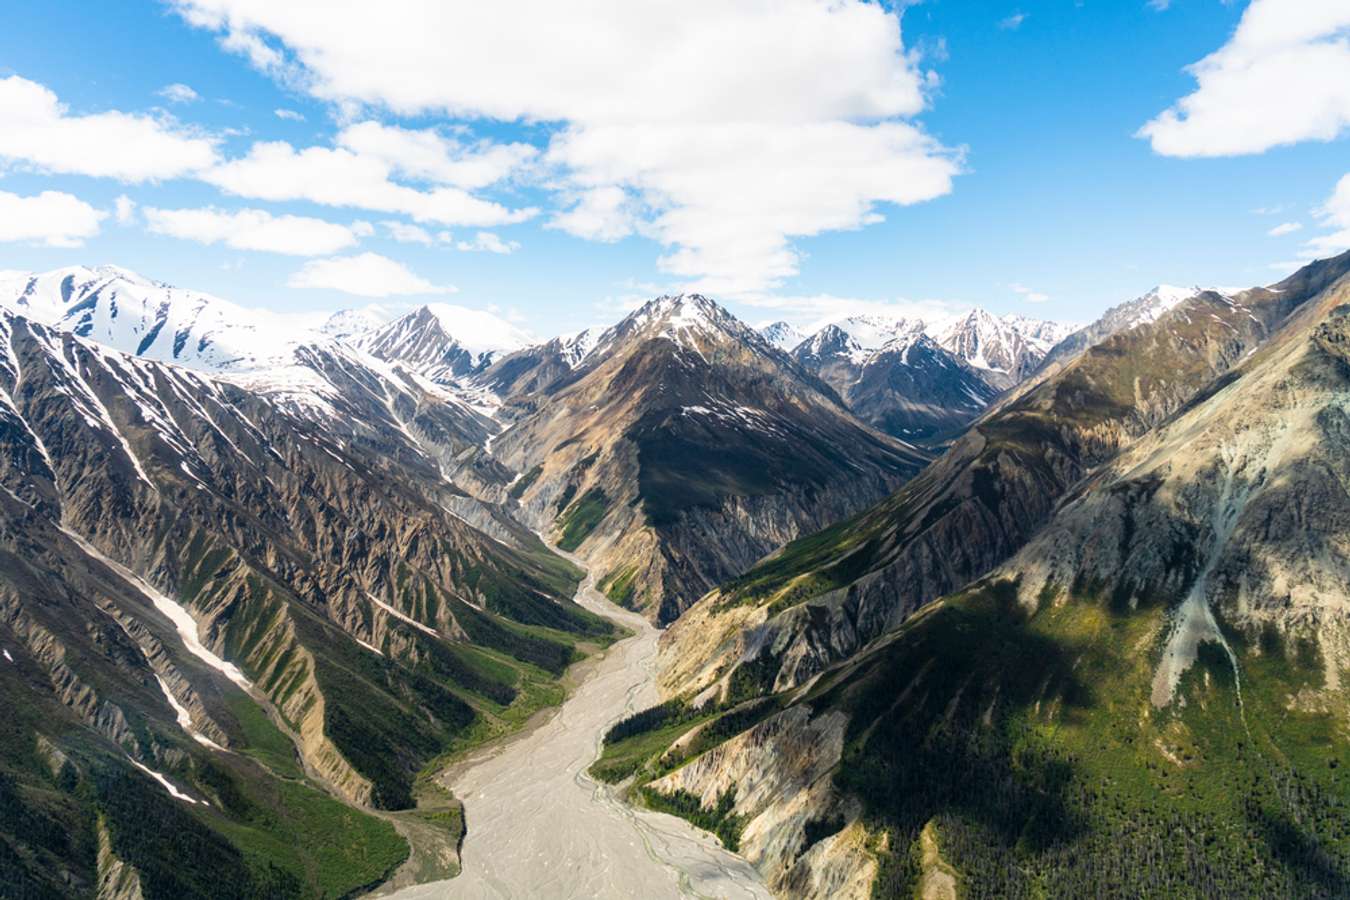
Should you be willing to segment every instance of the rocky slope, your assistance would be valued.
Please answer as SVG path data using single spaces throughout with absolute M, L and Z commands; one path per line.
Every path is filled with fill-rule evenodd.
M 1041 367 L 1048 367 L 1068 361 L 1085 349 L 1116 333 L 1144 324 L 1154 322 L 1180 304 L 1202 292 L 1202 288 L 1158 285 L 1138 297 L 1112 307 L 1091 324 L 1065 335 L 1045 354 Z
M 492 455 L 522 475 L 511 490 L 527 523 L 554 536 L 565 549 L 576 549 L 603 574 L 600 586 L 616 601 L 648 611 L 661 622 L 669 622 L 710 587 L 741 571 L 782 542 L 859 509 L 915 473 L 927 460 L 921 452 L 869 429 L 848 413 L 832 391 L 712 301 L 694 295 L 656 299 L 595 339 L 574 367 L 564 356 L 562 343 L 504 359 L 483 375 L 484 383 L 517 385 L 500 414 L 513 424 L 492 442 Z
M 1019 549 L 1049 518 L 1057 504 L 1083 477 L 1190 402 L 1195 395 L 1250 354 L 1292 315 L 1350 268 L 1350 255 L 1312 265 L 1272 288 L 1255 288 L 1232 297 L 1203 292 L 1156 320 L 1116 334 L 1084 352 L 1062 370 L 976 424 L 947 453 L 897 493 L 855 519 L 792 544 L 701 601 L 669 633 L 667 685 L 681 691 L 748 679 L 765 689 L 795 686 L 898 624 L 924 604 L 983 575 Z
M 781 658 L 753 656 L 715 683 L 676 662 L 675 699 L 617 731 L 606 755 L 624 759 L 626 747 L 651 747 L 631 768 L 651 803 L 673 805 L 733 838 L 781 893 L 794 896 L 901 896 L 946 885 L 970 896 L 1083 895 L 1108 884 L 1130 895 L 1338 896 L 1350 889 L 1350 798 L 1342 774 L 1350 715 L 1344 685 L 1350 646 L 1344 579 L 1350 548 L 1350 463 L 1345 436 L 1350 391 L 1349 256 L 1313 265 L 1281 284 L 1228 298 L 1250 320 L 1273 314 L 1267 336 L 1249 344 L 1214 296 L 1201 295 L 1103 345 L 1118 377 L 1165 346 L 1168 333 L 1185 332 L 1197 352 L 1205 320 L 1227 322 L 1234 359 L 1179 403 L 1167 402 L 1142 434 L 1117 440 L 1118 450 L 1076 482 L 1028 542 L 970 587 L 928 605 L 847 658 L 802 677 L 787 677 Z M 669 656 L 707 644 L 718 619 L 698 616 L 702 603 L 672 630 Z M 1091 373 L 1049 387 L 1062 393 L 1108 382 L 1101 360 Z M 839 614 L 811 600 L 820 621 Z
M 472 446 L 483 425 L 427 383 L 331 345 L 303 347 L 281 374 L 213 375 L 126 355 L 20 316 L 0 313 L 0 668 L 7 707 L 17 723 L 0 756 L 0 792 L 6 793 L 0 852 L 36 896 L 140 881 L 148 895 L 259 896 L 344 893 L 383 877 L 407 850 L 387 825 L 330 800 L 315 784 L 361 807 L 410 805 L 414 777 L 437 753 L 500 727 L 539 703 L 583 641 L 604 640 L 611 628 L 570 601 L 578 574 L 517 525 L 492 538 L 454 512 L 471 495 L 447 479 L 445 461 Z M 159 846 L 167 833 L 182 835 L 181 859 Z M 341 838 L 328 830 L 346 818 Z

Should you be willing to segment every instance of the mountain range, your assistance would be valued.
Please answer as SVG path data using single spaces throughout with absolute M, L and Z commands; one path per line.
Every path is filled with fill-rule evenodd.
M 1344 458 L 1345 398 L 1350 395 L 1345 336 L 1350 254 L 1312 264 L 1279 284 L 1236 292 L 1199 291 L 1172 298 L 1099 341 L 1065 353 L 1054 371 L 978 422 L 922 474 L 872 510 L 784 549 L 702 599 L 664 637 L 664 721 L 668 742 L 633 770 L 644 791 L 708 806 L 736 785 L 723 814 L 738 825 L 742 850 L 783 894 L 815 896 L 850 890 L 897 895 L 955 885 L 973 895 L 1082 895 L 1108 884 L 1131 895 L 1336 896 L 1350 887 L 1342 768 L 1345 758 L 1343 535 L 1350 498 Z
M 614 724 L 590 773 L 634 802 L 687 817 L 741 853 L 780 896 L 1080 896 L 1110 884 L 1129 894 L 1335 896 L 1350 892 L 1345 577 L 1350 550 L 1350 254 L 1313 263 L 1279 284 L 1238 291 L 1158 287 L 1082 328 L 975 310 L 944 322 L 855 315 L 804 332 L 782 322 L 754 329 L 702 294 L 655 297 L 611 326 L 540 342 L 514 322 L 436 303 L 397 316 L 366 308 L 282 329 L 266 314 L 106 266 L 0 278 L 0 692 L 15 724 L 0 739 L 0 868 L 17 896 L 349 896 L 398 877 L 442 878 L 456 871 L 465 811 L 428 774 L 563 699 L 568 666 L 624 637 L 622 629 L 574 601 L 586 583 L 664 628 L 657 675 L 663 703 Z

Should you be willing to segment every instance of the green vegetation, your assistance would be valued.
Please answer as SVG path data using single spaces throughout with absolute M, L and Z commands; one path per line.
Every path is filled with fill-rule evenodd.
M 258 704 L 241 691 L 227 691 L 224 696 L 227 707 L 237 724 L 243 742 L 241 750 L 261 763 L 272 773 L 285 778 L 302 779 L 304 775 L 293 743 L 272 722 Z
M 358 888 L 381 882 L 408 857 L 408 845 L 389 823 L 354 809 L 303 783 L 279 782 L 268 798 L 272 814 L 255 816 L 244 826 L 226 823 L 217 827 L 249 856 L 265 861 L 268 866 L 289 874 L 306 887 L 302 894 L 317 897 L 343 897 Z
M 637 572 L 637 566 L 630 565 L 615 570 L 607 574 L 599 583 L 600 590 L 616 605 L 631 609 L 636 588 L 635 580 Z
M 570 552 L 576 550 L 603 518 L 609 507 L 609 501 L 604 491 L 599 488 L 591 488 L 566 510 L 559 520 L 562 531 L 557 543 L 560 549 Z
M 1326 715 L 1291 710 L 1288 693 L 1310 675 L 1300 662 L 1277 654 L 1243 654 L 1244 694 L 1239 705 L 1231 663 L 1219 648 L 1206 644 L 1197 663 L 1182 680 L 1178 702 L 1159 712 L 1148 702 L 1165 605 L 1148 603 L 1132 613 L 1104 596 L 1079 594 L 1060 606 L 1028 611 L 1016 603 L 1009 584 L 989 586 L 940 605 L 911 621 L 892 642 L 836 683 L 824 685 L 805 702 L 847 709 L 852 717 L 837 786 L 865 803 L 864 822 L 888 834 L 877 891 L 882 897 L 913 893 L 919 876 L 914 846 L 927 822 L 934 821 L 942 834 L 943 855 L 959 873 L 969 896 L 1083 896 L 1109 884 L 1123 896 L 1342 896 L 1350 887 L 1350 792 L 1340 774 L 1350 755 Z
M 1149 699 L 1171 597 L 1155 597 L 1132 608 L 1110 591 L 1083 585 L 1043 591 L 1035 609 L 1019 604 L 1012 583 L 987 584 L 929 607 L 870 652 L 824 675 L 808 694 L 790 701 L 850 714 L 843 759 L 834 776 L 838 790 L 863 802 L 863 821 L 880 864 L 877 897 L 913 896 L 923 872 L 922 832 L 940 833 L 942 864 L 959 873 L 963 897 L 1045 897 L 1098 895 L 1160 897 L 1346 896 L 1350 891 L 1350 746 L 1344 705 L 1292 699 L 1323 688 L 1322 662 L 1317 643 L 1268 630 L 1250 635 L 1220 624 L 1242 667 L 1241 703 L 1231 661 L 1219 646 L 1205 643 L 1171 705 L 1159 711 Z M 730 804 L 706 809 L 692 795 L 656 796 L 649 783 L 785 707 L 787 697 L 770 697 L 702 715 L 676 699 L 616 724 L 592 773 L 613 782 L 635 774 L 639 792 L 653 808 L 674 812 L 728 840 Z M 844 820 L 808 822 L 808 845 L 839 831 Z M 684 735 L 680 753 L 668 748 Z
M 536 465 L 521 476 L 509 490 L 509 496 L 514 499 L 519 499 L 538 479 L 543 471 L 542 465 Z
M 643 799 L 650 808 L 684 818 L 696 826 L 716 835 L 725 848 L 733 852 L 738 850 L 744 823 L 743 818 L 731 812 L 735 803 L 736 789 L 734 785 L 718 797 L 711 809 L 704 808 L 699 797 L 679 789 L 671 794 L 663 794 L 653 789 L 644 787 L 641 792 Z
M 659 765 L 656 761 L 669 745 L 706 717 L 677 721 L 615 741 L 606 740 L 601 756 L 587 771 L 596 779 L 610 784 L 618 783 L 642 770 L 641 780 L 647 780 L 658 771 Z

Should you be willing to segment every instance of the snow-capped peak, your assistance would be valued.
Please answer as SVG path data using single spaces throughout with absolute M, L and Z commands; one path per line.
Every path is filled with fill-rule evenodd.
M 571 370 L 576 368 L 591 355 L 599 344 L 602 334 L 595 329 L 586 329 L 575 334 L 561 339 L 561 357 Z
M 772 345 L 783 351 L 789 351 L 793 349 L 806 339 L 807 335 L 792 325 L 786 322 L 778 321 L 763 327 L 759 330 L 762 337 Z
M 974 367 L 1004 376 L 1011 383 L 1021 380 L 1037 367 L 1055 343 L 1072 331 L 1073 327 L 1015 314 L 996 316 L 981 308 L 975 308 L 936 330 L 934 335 L 939 345 Z
M 529 333 L 491 312 L 446 304 L 429 304 L 420 307 L 364 337 L 360 342 L 361 347 L 380 359 L 407 363 L 435 382 L 445 383 L 482 371 L 498 358 L 535 344 Z
M 472 354 L 497 353 L 502 354 L 516 351 L 536 343 L 534 336 L 524 329 L 493 312 L 444 303 L 432 303 L 421 307 L 417 312 L 425 311 L 435 318 L 446 333 L 461 347 Z
M 1161 284 L 1151 289 L 1131 304 L 1134 312 L 1134 324 L 1153 322 L 1186 300 L 1202 292 L 1200 287 L 1184 287 Z
M 357 342 L 386 324 L 390 317 L 384 309 L 379 307 L 363 307 L 365 308 L 341 310 L 329 317 L 320 328 L 321 332 L 337 339 L 352 342 Z
M 288 327 L 278 327 L 278 316 L 244 308 L 208 294 L 177 288 L 115 266 L 73 266 L 42 273 L 11 273 L 0 280 L 0 305 L 20 315 L 137 356 L 213 371 L 258 369 L 288 358 L 297 343 L 317 336 L 288 322 Z
M 875 315 L 856 315 L 833 321 L 831 325 L 846 334 L 859 351 L 866 352 L 875 351 L 890 342 L 900 338 L 916 336 L 925 330 L 925 323 L 918 318 L 891 317 Z

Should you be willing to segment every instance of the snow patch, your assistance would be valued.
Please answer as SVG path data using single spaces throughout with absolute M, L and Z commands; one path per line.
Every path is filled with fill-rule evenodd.
M 156 674 L 155 676 L 169 704 L 175 713 L 178 725 L 193 739 L 210 748 L 223 751 L 225 749 L 194 728 L 190 713 L 176 698 L 163 678 Z
M 433 637 L 441 637 L 437 631 L 407 615 L 381 600 L 371 593 L 367 592 L 368 598 L 381 609 L 398 619 L 416 628 Z
M 105 555 L 82 537 L 64 526 L 60 529 L 84 550 L 86 554 L 104 564 L 150 600 L 157 610 L 172 622 L 179 634 L 187 650 L 204 663 L 222 674 L 244 690 L 251 691 L 252 685 L 236 666 L 224 660 L 202 644 L 198 634 L 196 621 L 184 606 L 166 596 L 133 572 Z
M 210 805 L 204 801 L 200 801 L 184 793 L 176 787 L 162 774 L 149 768 L 132 757 L 128 756 L 128 760 L 136 767 L 160 783 L 173 798 L 186 802 L 193 805 L 201 804 Z

